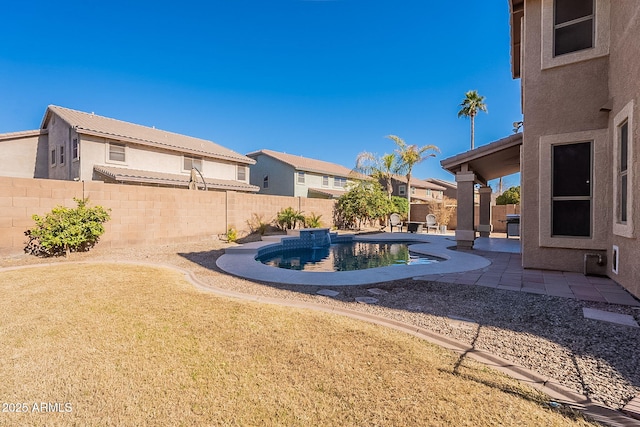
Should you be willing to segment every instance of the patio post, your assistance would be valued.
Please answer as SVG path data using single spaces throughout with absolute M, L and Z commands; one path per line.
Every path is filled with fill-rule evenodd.
M 478 229 L 480 237 L 489 237 L 492 229 L 491 218 L 491 199 L 492 191 L 491 187 L 487 186 L 483 186 L 479 188 L 480 203 L 479 216 L 479 222 Z
M 475 175 L 472 171 L 468 171 L 464 166 L 462 171 L 456 173 L 457 191 L 457 224 L 455 232 L 457 247 L 461 249 L 472 249 L 475 240 L 474 219 L 474 191 Z

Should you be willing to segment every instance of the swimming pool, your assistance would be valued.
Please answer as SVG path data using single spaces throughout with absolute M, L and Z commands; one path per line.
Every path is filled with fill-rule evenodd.
M 318 248 L 306 248 L 284 249 L 259 256 L 255 259 L 265 265 L 279 268 L 302 271 L 323 271 L 328 272 L 353 271 L 398 265 L 425 265 L 440 262 L 440 258 L 411 252 L 409 248 L 410 242 L 380 242 L 351 241 L 347 242 L 335 243 L 329 246 Z
M 380 233 L 366 235 L 354 236 L 345 240 L 376 242 L 386 242 L 411 241 L 411 252 L 441 258 L 440 262 L 427 264 L 397 265 L 353 271 L 299 271 L 272 267 L 256 261 L 258 257 L 281 250 L 289 240 L 289 236 L 265 236 L 264 240 L 226 248 L 225 253 L 216 260 L 217 267 L 230 274 L 252 280 L 282 284 L 327 286 L 350 286 L 377 283 L 426 275 L 441 274 L 484 268 L 491 263 L 488 259 L 462 251 L 449 250 L 455 244 L 455 240 L 449 236 L 413 233 Z M 344 236 L 338 236 L 338 241 L 342 241 Z M 298 239 L 291 239 L 292 243 L 296 243 Z

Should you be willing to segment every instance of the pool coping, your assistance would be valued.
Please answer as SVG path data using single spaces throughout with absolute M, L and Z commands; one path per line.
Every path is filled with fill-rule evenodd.
M 321 272 L 286 270 L 262 264 L 255 259 L 260 249 L 280 244 L 280 240 L 287 236 L 270 236 L 263 241 L 250 243 L 226 249 L 224 254 L 215 263 L 221 270 L 236 276 L 258 281 L 298 285 L 333 286 L 351 286 L 378 283 L 432 274 L 446 274 L 481 269 L 490 265 L 491 261 L 481 256 L 453 250 L 455 243 L 451 236 L 405 233 L 376 233 L 364 235 L 353 235 L 353 241 L 416 242 L 411 244 L 411 252 L 445 259 L 441 262 L 424 265 L 398 265 L 354 271 L 336 272 Z

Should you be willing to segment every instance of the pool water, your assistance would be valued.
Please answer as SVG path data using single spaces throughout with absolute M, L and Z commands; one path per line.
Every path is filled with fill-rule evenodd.
M 438 258 L 415 254 L 410 252 L 407 242 L 389 242 L 383 243 L 361 242 L 349 242 L 347 243 L 336 243 L 326 247 L 317 249 L 297 249 L 285 250 L 258 257 L 257 261 L 267 265 L 286 269 L 306 271 L 320 271 L 327 272 L 360 270 L 364 269 L 397 265 L 424 265 L 438 262 Z

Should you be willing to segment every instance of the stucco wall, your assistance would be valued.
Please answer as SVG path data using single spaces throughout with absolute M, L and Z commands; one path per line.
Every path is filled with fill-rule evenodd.
M 608 81 L 609 57 L 601 57 L 558 67 L 542 69 L 541 58 L 541 0 L 532 0 L 525 3 L 525 26 L 523 71 L 522 76 L 525 125 L 521 167 L 522 203 L 523 267 L 583 271 L 584 253 L 597 249 L 606 249 L 606 240 L 601 237 L 591 243 L 583 242 L 583 249 L 578 250 L 570 249 L 572 244 L 566 244 L 567 248 L 545 247 L 541 243 L 546 237 L 540 233 L 548 233 L 551 211 L 545 208 L 541 209 L 544 204 L 540 197 L 549 198 L 548 194 L 540 195 L 540 180 L 550 179 L 547 174 L 550 167 L 550 158 L 544 151 L 541 157 L 540 138 L 589 130 L 606 129 L 608 125 L 608 114 L 599 110 L 609 100 Z M 594 178 L 593 196 L 594 212 L 603 216 L 611 202 L 610 185 L 611 178 L 609 168 L 603 167 Z M 595 146 L 594 162 L 609 164 L 611 160 L 606 146 Z M 605 218 L 593 218 L 594 227 L 598 227 Z
M 0 177 L 0 256 L 22 252 L 26 242 L 24 231 L 34 226 L 32 214 L 44 215 L 57 205 L 75 207 L 74 198 L 89 197 L 91 205 L 100 205 L 111 209 L 111 219 L 106 225 L 106 231 L 99 244 L 108 247 L 120 247 L 208 239 L 217 239 L 219 235 L 225 234 L 228 227 L 233 227 L 240 231 L 241 236 L 249 231 L 247 223 L 254 212 L 268 221 L 275 217 L 276 213 L 283 208 L 292 207 L 307 215 L 311 213 L 321 214 L 323 223 L 327 226 L 332 226 L 333 200 L 310 199 L 261 195 L 236 192 L 192 191 L 181 189 L 70 181 Z
M 624 237 L 612 232 L 611 245 L 609 249 L 609 260 L 611 260 L 612 245 L 619 246 L 619 262 L 617 275 L 611 271 L 610 276 L 636 295 L 640 297 L 640 263 L 637 258 L 640 251 L 639 233 L 640 221 L 640 140 L 640 48 L 638 44 L 640 37 L 640 3 L 634 0 L 617 0 L 612 2 L 611 19 L 611 32 L 610 65 L 611 69 L 609 79 L 610 95 L 613 101 L 612 109 L 610 116 L 611 121 L 630 101 L 634 101 L 632 116 L 633 128 L 628 131 L 633 145 L 633 155 L 630 166 L 632 170 L 633 181 L 628 184 L 635 190 L 631 212 L 633 231 L 631 237 Z M 610 130 L 613 135 L 614 123 L 610 122 Z M 608 269 L 611 270 L 611 261 Z M 611 140 L 615 142 L 612 135 Z
M 294 196 L 294 168 L 269 156 L 263 155 L 255 156 L 256 163 L 250 166 L 251 172 L 251 179 L 250 183 L 259 187 L 262 194 L 288 196 Z M 263 178 L 268 175 L 269 179 L 269 188 L 263 188 Z
M 8 134 L 0 135 L 0 152 L 3 154 L 0 158 L 0 175 L 9 177 L 36 178 L 46 178 L 48 175 L 47 164 L 48 134 L 38 131 L 17 132 Z

